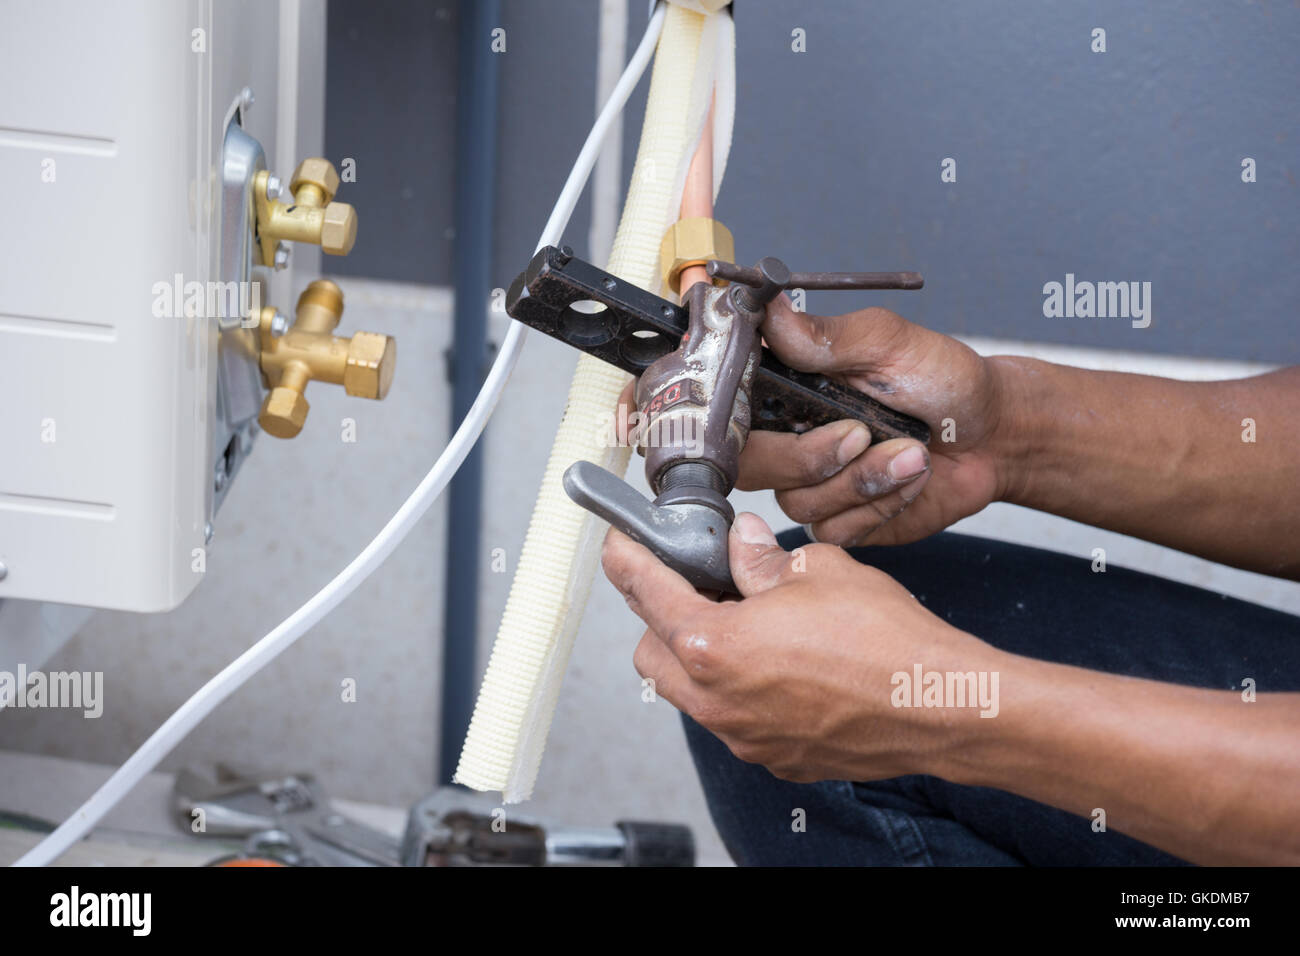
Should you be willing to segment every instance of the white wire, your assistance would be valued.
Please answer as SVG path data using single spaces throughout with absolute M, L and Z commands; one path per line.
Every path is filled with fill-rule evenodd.
M 203 718 L 351 594 L 392 552 L 441 493 L 472 448 L 491 415 L 522 350 L 526 327 L 514 321 L 474 403 L 437 462 L 381 531 L 352 562 L 312 598 L 210 680 L 169 717 L 117 771 L 69 818 L 15 863 L 16 867 L 48 865 L 88 832 L 160 762 Z M 559 197 L 539 241 L 538 248 L 558 243 L 593 167 L 604 138 L 645 69 L 653 53 L 665 17 L 666 4 L 658 4 L 641 41 L 592 128 Z

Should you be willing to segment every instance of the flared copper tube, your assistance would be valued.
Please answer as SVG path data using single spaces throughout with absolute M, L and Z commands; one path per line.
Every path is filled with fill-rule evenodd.
M 711 102 L 700 141 L 689 167 L 684 186 L 679 218 L 713 218 L 713 144 L 714 108 Z M 697 282 L 711 282 L 705 269 L 701 264 L 682 269 L 679 287 L 683 296 Z

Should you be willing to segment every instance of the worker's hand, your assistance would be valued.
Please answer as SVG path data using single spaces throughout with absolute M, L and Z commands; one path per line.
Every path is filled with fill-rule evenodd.
M 928 672 L 995 671 L 1006 655 L 930 613 L 903 587 L 883 572 L 856 562 L 839 548 L 821 544 L 783 552 L 763 520 L 752 514 L 739 515 L 729 539 L 731 571 L 744 599 L 718 603 L 709 600 L 642 546 L 616 530 L 608 532 L 602 558 L 605 573 L 649 628 L 635 651 L 634 666 L 644 678 L 653 679 L 655 692 L 714 732 L 742 760 L 761 764 L 781 778 L 802 782 L 829 779 L 870 780 L 911 773 L 939 773 L 961 740 L 988 729 L 975 708 L 895 707 L 891 701 L 897 672 L 912 675 L 917 664 Z
M 1005 475 L 996 437 L 1002 415 L 999 366 L 952 338 L 918 326 L 885 309 L 873 308 L 829 318 L 797 312 L 784 295 L 770 303 L 762 332 L 771 350 L 794 370 L 825 373 L 895 409 L 925 421 L 933 435 L 928 449 L 913 439 L 891 439 L 868 448 L 869 432 L 860 422 L 840 421 L 799 435 L 753 431 L 742 454 L 737 485 L 741 490 L 775 489 L 778 503 L 792 520 L 809 526 L 815 540 L 837 544 L 900 544 L 924 538 L 981 509 L 1000 496 Z

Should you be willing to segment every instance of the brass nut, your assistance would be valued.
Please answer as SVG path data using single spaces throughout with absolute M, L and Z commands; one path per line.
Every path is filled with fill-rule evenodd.
M 314 185 L 325 194 L 322 204 L 329 203 L 337 192 L 340 184 L 339 176 L 332 163 L 322 157 L 305 158 L 294 171 L 290 184 L 290 190 L 296 197 L 300 185 L 307 184 Z
M 335 255 L 347 255 L 351 250 L 355 242 L 357 230 L 357 217 L 353 207 L 345 203 L 329 202 L 324 211 L 321 232 L 321 248 L 325 253 Z
M 305 422 L 309 409 L 309 404 L 303 395 L 294 389 L 286 387 L 274 387 L 267 395 L 259 415 L 259 423 L 263 430 L 278 438 L 293 438 L 300 432 Z
M 701 265 L 711 259 L 734 261 L 734 240 L 729 230 L 720 222 L 714 219 L 701 217 L 681 219 L 669 227 L 661 242 L 660 257 L 661 273 L 665 284 L 672 292 L 680 294 L 680 274 L 686 268 L 693 265 Z
M 389 391 L 395 370 L 396 341 L 387 335 L 361 331 L 353 333 L 350 341 L 343 383 L 347 394 L 372 399 L 383 399 Z

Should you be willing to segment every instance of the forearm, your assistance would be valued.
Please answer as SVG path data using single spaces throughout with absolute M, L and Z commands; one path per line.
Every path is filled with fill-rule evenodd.
M 1003 421 L 999 425 L 1000 499 L 1159 543 L 1224 563 L 1282 577 L 1300 578 L 1300 439 L 1300 367 L 1247 379 L 1222 382 L 1186 382 L 1147 376 L 1078 369 L 1024 358 L 999 356 L 989 360 L 999 379 Z M 1242 440 L 1250 425 L 1253 421 L 1254 441 Z
M 932 772 L 958 783 L 996 787 L 1093 819 L 1097 808 L 1104 810 L 1106 826 L 1188 860 L 1200 864 L 1300 864 L 1300 694 L 1264 694 L 1248 703 L 1236 692 L 1211 691 L 1095 672 L 1006 654 L 1000 658 L 1000 709 L 996 718 L 956 720 L 948 730 L 949 741 Z

